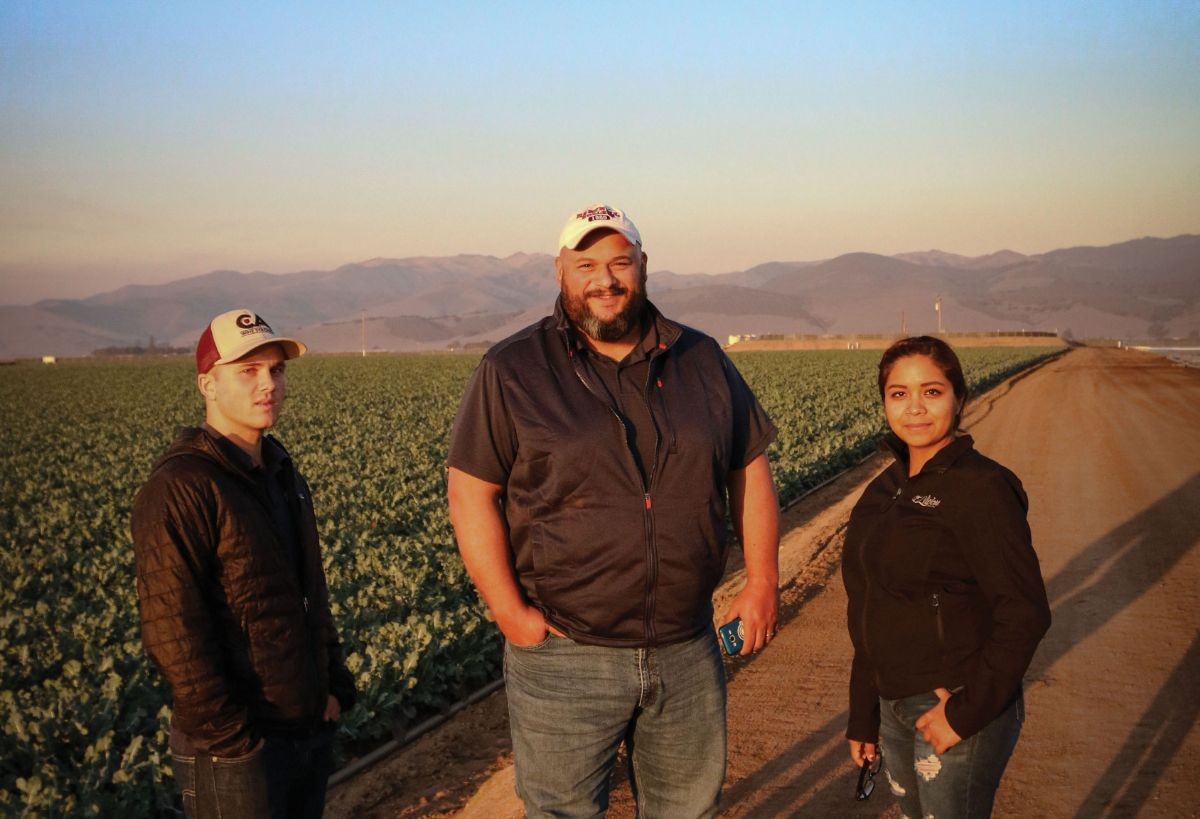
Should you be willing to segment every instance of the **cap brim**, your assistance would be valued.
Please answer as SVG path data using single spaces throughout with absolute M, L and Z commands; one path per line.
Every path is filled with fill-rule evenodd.
M 214 362 L 214 365 L 233 363 L 260 348 L 274 344 L 279 344 L 284 353 L 285 360 L 300 357 L 308 351 L 306 345 L 295 339 L 284 337 L 273 337 L 264 339 L 258 339 L 230 352 L 230 354 Z

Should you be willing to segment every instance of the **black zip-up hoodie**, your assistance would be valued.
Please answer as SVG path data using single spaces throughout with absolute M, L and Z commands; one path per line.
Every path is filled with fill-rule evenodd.
M 941 688 L 958 689 L 945 706 L 948 723 L 965 740 L 994 719 L 1016 694 L 1036 647 L 1050 625 L 1050 610 L 1026 518 L 1028 500 L 1018 478 L 1009 470 L 974 450 L 972 438 L 964 434 L 939 451 L 916 476 L 908 477 L 907 447 L 893 435 L 884 440 L 897 459 L 868 486 L 851 514 L 841 569 L 848 597 L 848 624 L 855 651 L 850 684 L 849 739 L 874 743 L 878 738 L 879 698 L 897 699 Z

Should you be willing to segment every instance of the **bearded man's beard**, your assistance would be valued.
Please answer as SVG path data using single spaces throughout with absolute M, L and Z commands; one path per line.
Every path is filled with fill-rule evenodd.
M 639 285 L 629 289 L 617 283 L 603 291 L 618 295 L 630 293 L 630 297 L 623 309 L 609 320 L 603 320 L 592 312 L 586 294 L 573 296 L 562 290 L 563 305 L 568 318 L 583 332 L 592 339 L 604 342 L 618 342 L 640 324 L 645 311 L 646 297 L 644 286 Z

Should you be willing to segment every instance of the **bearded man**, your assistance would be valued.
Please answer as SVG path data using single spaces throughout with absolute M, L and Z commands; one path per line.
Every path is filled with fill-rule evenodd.
M 725 768 L 725 678 L 713 624 L 712 594 L 723 573 L 726 555 L 726 512 L 730 512 L 745 555 L 747 582 L 724 616 L 742 619 L 745 655 L 763 648 L 774 631 L 777 611 L 778 505 L 765 451 L 776 430 L 720 346 L 710 337 L 666 319 L 646 298 L 647 259 L 638 230 L 623 211 L 601 204 L 574 213 L 560 235 L 555 269 L 561 293 L 554 313 L 489 349 L 467 388 L 452 431 L 448 485 L 451 518 L 466 567 L 505 638 L 505 674 L 518 789 L 529 817 L 599 817 L 607 810 L 609 778 L 622 741 L 627 745 L 630 780 L 641 817 L 702 817 L 716 814 Z

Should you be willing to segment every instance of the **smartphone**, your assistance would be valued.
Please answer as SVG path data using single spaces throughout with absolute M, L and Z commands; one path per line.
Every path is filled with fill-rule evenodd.
M 719 627 L 718 632 L 726 654 L 731 655 L 737 655 L 743 647 L 745 638 L 743 624 L 740 617 L 735 619 Z

